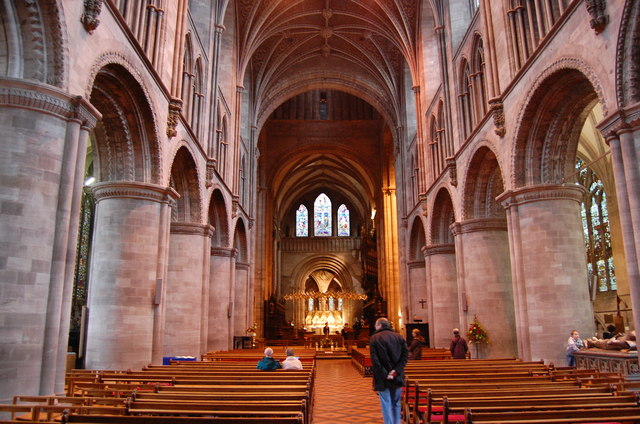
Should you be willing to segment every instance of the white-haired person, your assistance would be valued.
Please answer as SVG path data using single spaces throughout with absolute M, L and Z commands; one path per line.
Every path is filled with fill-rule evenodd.
M 281 365 L 278 360 L 272 357 L 274 352 L 272 348 L 266 348 L 264 351 L 264 357 L 259 361 L 256 368 L 265 371 L 273 371 L 281 368 Z
M 298 357 L 294 357 L 294 351 L 292 348 L 288 348 L 286 351 L 287 358 L 282 362 L 282 370 L 301 370 L 302 366 L 301 362 Z

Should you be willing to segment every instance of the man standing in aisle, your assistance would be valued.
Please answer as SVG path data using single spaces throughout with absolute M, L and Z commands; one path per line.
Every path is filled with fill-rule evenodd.
M 400 401 L 402 389 L 404 385 L 404 370 L 408 357 L 408 351 L 405 339 L 400 335 L 392 330 L 390 322 L 385 318 L 379 318 L 375 324 L 375 332 L 370 339 L 370 354 L 372 363 L 373 379 L 373 389 L 378 393 L 383 414 L 384 424 L 401 424 L 401 405 Z

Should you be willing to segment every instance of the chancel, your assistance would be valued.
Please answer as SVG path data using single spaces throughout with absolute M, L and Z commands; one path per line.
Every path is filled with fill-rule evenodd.
M 514 358 L 524 362 L 564 368 L 571 331 L 600 340 L 608 325 L 627 335 L 640 326 L 640 3 L 636 0 L 297 0 L 28 0 L 0 1 L 0 351 L 0 404 L 12 403 L 14 395 L 59 395 L 81 380 L 80 372 L 64 378 L 68 370 L 153 372 L 158 387 L 217 373 L 202 368 L 172 380 L 153 368 L 178 358 L 196 358 L 196 363 L 228 361 L 227 354 L 254 365 L 238 364 L 237 374 L 256 386 L 280 382 L 280 370 L 248 377 L 269 347 L 279 361 L 289 347 L 308 369 L 290 371 L 290 386 L 303 385 L 332 372 L 315 369 L 318 361 L 352 374 L 354 388 L 372 370 L 367 344 L 381 316 L 409 341 L 414 328 L 425 338 L 421 359 L 409 362 L 408 369 L 432 360 L 449 361 L 452 328 L 471 341 L 469 357 L 480 360 Z M 487 337 L 479 341 L 467 337 L 472 323 L 480 322 Z M 614 354 L 637 365 L 631 343 L 628 351 Z M 322 424 L 322 406 L 312 420 Z M 335 395 L 345 405 L 357 402 Z

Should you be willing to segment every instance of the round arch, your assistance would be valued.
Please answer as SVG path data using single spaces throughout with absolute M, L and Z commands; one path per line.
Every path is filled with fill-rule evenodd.
M 222 192 L 218 189 L 214 189 L 211 195 L 209 203 L 208 223 L 214 227 L 214 234 L 212 240 L 212 247 L 229 247 L 229 228 L 228 209 Z
M 464 180 L 462 213 L 461 219 L 465 220 L 479 218 L 505 218 L 505 210 L 495 198 L 504 192 L 504 182 L 500 166 L 495 153 L 491 148 L 486 145 L 481 145 L 474 153 L 468 164 L 466 176 Z
M 565 183 L 565 177 L 574 174 L 575 158 L 581 130 L 588 115 L 596 102 L 600 101 L 606 116 L 606 107 L 601 94 L 595 88 L 600 87 L 594 73 L 579 59 L 565 59 L 557 62 L 547 69 L 533 87 L 518 120 L 512 160 L 512 184 L 514 188 L 547 183 Z
M 186 147 L 182 146 L 177 151 L 172 164 L 171 169 L 169 185 L 180 195 L 175 204 L 172 215 L 172 221 L 177 222 L 185 222 L 200 223 L 202 215 L 202 201 L 199 188 L 199 180 L 196 166 L 192 154 Z
M 104 66 L 98 71 L 93 82 L 90 101 L 102 115 L 102 119 L 98 122 L 94 131 L 96 179 L 102 182 L 109 181 L 133 181 L 162 184 L 162 169 L 160 161 L 160 150 L 156 127 L 156 121 L 144 90 L 137 80 L 126 68 L 119 64 L 112 63 Z

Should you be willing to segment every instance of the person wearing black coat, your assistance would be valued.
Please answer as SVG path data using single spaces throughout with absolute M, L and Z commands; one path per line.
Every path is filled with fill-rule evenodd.
M 401 405 L 400 401 L 402 389 L 404 385 L 404 370 L 408 357 L 408 351 L 405 339 L 399 334 L 393 331 L 389 321 L 385 318 L 379 318 L 375 324 L 375 333 L 371 336 L 369 341 L 373 375 L 373 389 L 378 393 L 383 414 L 384 424 L 401 424 Z

